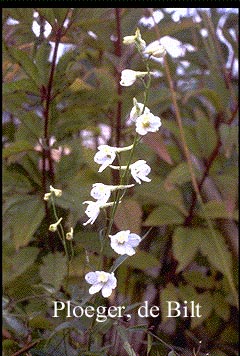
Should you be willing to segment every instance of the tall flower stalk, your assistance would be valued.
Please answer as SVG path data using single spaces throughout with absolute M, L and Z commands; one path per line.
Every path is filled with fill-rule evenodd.
M 89 204 L 85 212 L 89 219 L 82 225 L 92 224 L 96 221 L 101 210 L 107 208 L 111 207 L 110 215 L 106 227 L 101 231 L 105 231 L 101 240 L 100 258 L 98 271 L 90 272 L 86 275 L 86 281 L 92 285 L 89 290 L 90 295 L 96 293 L 107 288 L 108 293 L 102 292 L 104 297 L 109 296 L 111 291 L 117 287 L 117 281 L 115 276 L 102 270 L 103 266 L 102 256 L 106 242 L 111 240 L 110 246 L 120 255 L 132 256 L 135 252 L 135 247 L 137 247 L 141 240 L 139 236 L 130 232 L 131 230 L 121 231 L 112 236 L 112 229 L 117 209 L 127 190 L 135 185 L 129 184 L 130 174 L 139 185 L 142 181 L 149 182 L 152 180 L 146 176 L 150 173 L 151 169 L 143 159 L 136 162 L 132 162 L 135 149 L 143 136 L 150 132 L 154 132 L 158 131 L 161 125 L 161 121 L 159 117 L 152 114 L 147 106 L 148 99 L 152 75 L 154 74 L 150 69 L 150 58 L 155 54 L 159 57 L 164 55 L 165 51 L 162 46 L 156 47 L 150 51 L 145 52 L 146 48 L 146 42 L 142 39 L 139 29 L 137 29 L 134 36 L 125 36 L 122 42 L 127 45 L 134 45 L 146 67 L 146 71 L 137 71 L 130 69 L 124 69 L 121 74 L 120 85 L 126 87 L 133 85 L 140 79 L 144 87 L 144 103 L 138 103 L 135 97 L 133 100 L 133 107 L 130 113 L 130 119 L 135 125 L 135 134 L 133 142 L 130 146 L 122 147 L 113 147 L 106 145 L 102 145 L 98 147 L 98 151 L 94 157 L 94 161 L 100 165 L 99 172 L 109 168 L 119 170 L 119 185 L 113 186 L 107 186 L 101 183 L 94 183 L 91 192 L 91 196 L 97 201 L 85 201 L 84 204 Z M 120 156 L 123 151 L 129 151 L 129 156 L 125 165 L 114 166 L 113 164 L 117 156 L 120 163 L 121 161 Z M 108 202 L 112 192 L 115 192 L 114 201 Z M 110 281 L 114 281 L 113 285 Z

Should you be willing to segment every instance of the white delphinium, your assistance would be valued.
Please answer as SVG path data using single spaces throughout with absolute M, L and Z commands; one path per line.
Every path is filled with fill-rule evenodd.
M 93 187 L 90 193 L 91 196 L 99 202 L 103 202 L 103 203 L 107 202 L 110 197 L 111 193 L 111 186 L 105 185 L 102 183 L 96 183 L 91 186 Z
M 164 57 L 166 54 L 166 50 L 164 46 L 158 42 L 154 43 L 153 43 L 148 46 L 147 47 L 144 51 L 143 53 L 146 54 L 150 55 L 154 57 L 159 58 Z
M 141 240 L 141 239 L 138 235 L 134 233 L 130 233 L 130 230 L 124 230 L 126 231 L 121 231 L 117 233 L 114 235 L 109 235 L 109 236 L 111 240 L 111 246 L 114 251 L 119 254 L 122 255 L 126 254 L 130 256 L 134 255 L 135 253 L 134 247 L 138 246 Z
M 125 147 L 119 148 L 121 147 L 113 147 L 106 145 L 102 145 L 98 146 L 98 148 L 99 151 L 95 154 L 94 159 L 95 162 L 101 165 L 101 166 L 98 171 L 99 172 L 101 172 L 113 162 L 116 157 L 116 153 L 131 150 L 133 146 L 134 145 L 132 145 Z
M 141 34 L 139 29 L 137 27 L 137 29 L 134 36 L 125 36 L 123 39 L 123 43 L 127 45 L 135 43 L 134 44 L 142 51 L 144 50 L 146 46 L 146 42 L 141 38 Z
M 139 116 L 143 114 L 143 108 L 145 114 L 150 112 L 149 108 L 145 106 L 145 108 L 144 109 L 144 104 L 140 103 L 137 102 L 136 98 L 134 98 L 133 101 L 133 105 L 134 105 L 130 112 L 129 119 L 132 122 L 136 122 L 136 120 Z
M 112 292 L 112 290 L 116 288 L 117 284 L 117 280 L 113 272 L 112 273 L 108 273 L 103 271 L 97 271 L 93 272 L 90 272 L 85 275 L 85 279 L 88 283 L 92 285 L 89 289 L 89 294 L 94 294 L 100 291 L 101 289 L 102 295 L 102 296 L 106 298 L 110 296 Z
M 152 180 L 147 177 L 147 175 L 150 173 L 151 169 L 149 165 L 147 165 L 145 160 L 139 160 L 129 166 L 132 177 L 134 178 L 137 183 L 141 184 L 141 180 L 146 182 L 150 182 Z M 118 166 L 110 165 L 111 168 L 117 170 L 126 170 L 127 168 L 127 166 Z
M 105 168 L 113 162 L 116 157 L 116 149 L 115 147 L 111 147 L 107 145 L 100 145 L 98 148 L 99 151 L 95 154 L 94 159 L 95 162 L 101 165 L 101 166 L 98 171 L 98 172 L 102 172 Z
M 136 132 L 140 134 L 141 135 L 145 135 L 149 132 L 154 132 L 158 131 L 161 125 L 161 121 L 159 117 L 158 116 L 154 116 L 152 113 L 148 112 L 139 116 L 136 120 Z
M 91 186 L 93 187 L 90 193 L 91 196 L 99 202 L 104 203 L 106 203 L 110 197 L 111 193 L 112 192 L 116 190 L 125 189 L 130 188 L 134 186 L 134 184 L 128 185 L 120 185 L 116 186 L 110 185 L 106 185 L 102 183 L 96 183 Z
M 134 44 L 136 39 L 136 35 L 130 35 L 132 36 L 127 36 L 123 37 L 123 44 L 129 45 L 130 44 Z
M 146 182 L 150 182 L 152 180 L 147 177 L 147 175 L 150 173 L 151 169 L 149 165 L 147 165 L 145 160 L 139 160 L 134 163 L 130 165 L 130 169 L 132 177 L 134 178 L 137 183 L 141 184 L 141 180 Z
M 130 69 L 124 69 L 121 74 L 121 78 L 120 85 L 125 86 L 131 86 L 135 82 L 137 78 L 144 77 L 148 72 L 135 71 Z
M 113 205 L 115 203 L 113 202 L 105 203 L 97 201 L 96 202 L 90 201 L 85 201 L 81 204 L 88 204 L 88 206 L 86 210 L 85 211 L 86 215 L 90 218 L 84 223 L 83 224 L 84 226 L 90 223 L 92 225 L 95 221 L 100 213 L 100 209 L 103 208 L 105 208 Z

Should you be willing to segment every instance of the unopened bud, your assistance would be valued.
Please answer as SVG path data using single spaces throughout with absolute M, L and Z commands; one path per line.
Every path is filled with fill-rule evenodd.
M 53 188 L 50 184 L 50 192 L 53 192 L 54 193 L 56 197 L 60 197 L 62 194 L 62 190 Z
M 71 226 L 70 232 L 66 233 L 66 239 L 68 240 L 72 240 L 73 238 L 73 229 Z
M 49 227 L 49 230 L 53 232 L 55 232 L 57 229 L 57 227 L 60 223 L 62 220 L 62 216 L 55 224 L 51 224 Z
M 48 201 L 51 195 L 51 193 L 45 193 L 44 198 L 42 198 L 46 201 Z

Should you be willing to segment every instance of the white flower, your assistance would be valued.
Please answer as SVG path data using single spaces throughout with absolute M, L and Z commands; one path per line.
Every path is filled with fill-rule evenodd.
M 116 149 L 115 147 L 111 147 L 107 145 L 100 145 L 98 148 L 99 152 L 96 153 L 94 157 L 94 161 L 99 164 L 101 164 L 101 166 L 98 171 L 99 172 L 101 172 L 108 166 L 113 162 L 116 157 Z
M 132 36 L 125 36 L 123 39 L 123 44 L 127 44 L 126 45 L 135 43 L 136 37 L 136 35 Z
M 96 153 L 94 157 L 94 161 L 99 164 L 101 164 L 101 166 L 98 171 L 99 172 L 101 172 L 108 166 L 113 162 L 116 157 L 116 153 L 119 152 L 127 151 L 132 149 L 133 145 L 128 146 L 124 147 L 113 147 L 106 145 L 99 145 L 98 148 L 99 152 Z
M 130 112 L 130 114 L 129 118 L 131 122 L 135 122 L 138 117 L 143 114 L 143 112 L 144 104 L 140 103 L 139 104 L 135 98 L 134 97 L 133 102 L 134 105 Z M 150 109 L 145 106 L 144 113 L 150 113 Z
M 111 193 L 111 186 L 105 185 L 101 183 L 96 183 L 91 186 L 93 187 L 90 193 L 91 196 L 98 201 L 103 203 L 107 202 L 110 197 Z
M 125 86 L 131 86 L 136 81 L 137 77 L 137 72 L 129 69 L 124 69 L 121 74 L 121 78 L 120 85 Z
M 101 208 L 105 208 L 113 205 L 115 203 L 113 202 L 106 203 L 99 201 L 94 202 L 92 201 L 85 201 L 81 204 L 88 204 L 88 206 L 86 210 L 85 211 L 86 215 L 90 218 L 84 223 L 83 224 L 84 226 L 90 223 L 91 225 L 94 223 L 98 216 Z M 121 202 L 120 200 L 119 204 Z
M 148 46 L 143 53 L 146 54 L 148 54 L 157 58 L 160 58 L 165 56 L 166 55 L 166 51 L 165 47 L 161 44 L 157 42 L 158 43 L 153 43 Z
M 135 33 L 136 39 L 136 44 L 139 46 L 142 51 L 144 50 L 146 46 L 146 42 L 142 39 L 141 34 L 139 29 L 138 27 Z
M 137 27 L 137 29 L 134 36 L 125 36 L 123 39 L 123 43 L 129 45 L 127 44 L 131 44 L 135 43 L 136 46 L 142 51 L 144 50 L 146 46 L 146 42 L 141 38 L 141 34 L 139 29 Z
M 161 121 L 159 117 L 158 116 L 154 116 L 152 113 L 148 112 L 141 115 L 136 119 L 136 132 L 140 134 L 140 135 L 144 135 L 148 133 L 149 132 L 157 132 L 161 125 Z
M 111 246 L 114 251 L 121 255 L 127 254 L 127 255 L 131 256 L 135 254 L 135 252 L 134 247 L 138 246 L 141 240 L 141 239 L 138 235 L 134 233 L 130 233 L 130 230 L 124 230 L 126 231 L 121 231 L 117 233 L 114 235 L 109 235 L 109 236 L 111 240 Z
M 92 185 L 93 187 L 90 194 L 95 199 L 100 203 L 104 203 L 103 204 L 107 202 L 110 196 L 112 191 L 118 190 L 121 189 L 125 189 L 130 188 L 134 186 L 134 184 L 128 185 L 119 185 L 115 186 L 111 185 L 105 185 L 102 183 L 96 183 Z
M 89 294 L 94 294 L 100 291 L 101 290 L 102 292 L 102 296 L 106 298 L 110 296 L 112 292 L 112 290 L 116 288 L 117 284 L 117 280 L 113 273 L 109 273 L 102 271 L 96 271 L 94 272 L 90 272 L 86 274 L 85 279 L 88 283 L 92 285 L 89 290 Z
M 145 160 L 139 160 L 134 163 L 130 165 L 130 169 L 132 177 L 134 178 L 137 183 L 141 184 L 141 180 L 146 182 L 150 182 L 152 180 L 147 177 L 147 175 L 150 173 L 151 169 L 149 165 L 147 165 Z
M 86 210 L 85 211 L 86 215 L 90 218 L 86 221 L 88 222 L 83 223 L 84 226 L 90 223 L 91 224 L 93 224 L 97 218 L 100 212 L 100 208 L 101 204 L 99 202 L 85 201 L 84 200 L 83 204 L 88 204 L 88 206 Z
M 121 74 L 121 78 L 120 85 L 125 86 L 131 86 L 135 82 L 137 78 L 144 77 L 144 76 L 149 73 L 147 72 L 136 71 L 128 69 L 124 69 Z M 151 71 L 150 74 L 153 74 Z

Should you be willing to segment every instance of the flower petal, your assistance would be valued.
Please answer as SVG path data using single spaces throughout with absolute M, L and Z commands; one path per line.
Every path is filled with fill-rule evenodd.
M 129 255 L 130 256 L 134 255 L 135 253 L 135 251 L 131 245 L 127 244 L 125 246 L 125 254 Z
M 132 233 L 130 235 L 129 233 L 129 237 L 128 244 L 129 244 L 133 247 L 137 247 L 141 241 L 141 240 L 140 236 L 136 235 L 138 234 Z
M 89 292 L 90 294 L 94 294 L 98 292 L 102 289 L 103 285 L 104 284 L 100 282 L 100 283 L 95 284 L 90 287 Z
M 97 281 L 97 276 L 95 272 L 90 272 L 85 275 L 85 280 L 90 284 L 95 284 Z
M 103 286 L 102 291 L 102 296 L 106 298 L 110 296 L 112 293 L 112 288 L 108 285 L 107 284 Z

